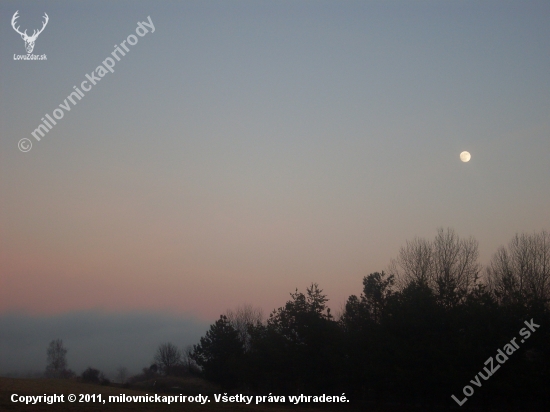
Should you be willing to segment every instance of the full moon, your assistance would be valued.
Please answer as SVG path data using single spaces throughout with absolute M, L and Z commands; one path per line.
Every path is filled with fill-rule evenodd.
M 460 153 L 460 160 L 463 162 L 468 162 L 471 158 L 470 152 L 464 151 Z

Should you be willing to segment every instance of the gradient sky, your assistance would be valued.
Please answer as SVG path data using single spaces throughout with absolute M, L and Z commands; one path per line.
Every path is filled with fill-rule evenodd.
M 46 1 L 1 1 L 0 7 L 0 314 L 57 315 L 89 310 L 108 313 L 161 312 L 211 321 L 228 308 L 247 302 L 268 312 L 288 300 L 290 291 L 318 282 L 336 312 L 350 294 L 360 294 L 362 277 L 385 268 L 406 240 L 416 236 L 433 238 L 438 227 L 453 227 L 461 237 L 474 236 L 480 243 L 480 263 L 487 264 L 497 247 L 508 242 L 514 234 L 550 228 L 550 1 L 539 1 Z M 38 143 L 30 134 L 113 50 L 150 15 L 156 32 L 146 34 L 116 66 Z M 50 21 L 36 42 L 34 54 L 47 54 L 47 61 L 14 61 L 13 54 L 25 54 L 24 42 L 9 24 L 17 9 L 22 30 L 39 28 L 45 11 Z M 24 154 L 16 147 L 21 138 L 33 139 L 33 150 Z M 458 157 L 462 150 L 471 151 L 472 161 L 463 164 Z

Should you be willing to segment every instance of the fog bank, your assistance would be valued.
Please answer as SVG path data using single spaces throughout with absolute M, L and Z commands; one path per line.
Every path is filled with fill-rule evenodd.
M 208 324 L 191 318 L 160 313 L 123 313 L 76 312 L 66 314 L 44 317 L 15 314 L 0 314 L 0 375 L 17 374 L 23 375 L 28 373 L 44 371 L 47 363 L 46 350 L 50 340 L 61 338 L 68 351 L 67 355 L 68 367 L 79 374 L 90 365 L 112 376 L 120 365 L 127 367 L 131 373 L 136 373 L 151 363 L 158 344 L 165 342 L 171 342 L 181 348 L 196 343 L 208 328 Z

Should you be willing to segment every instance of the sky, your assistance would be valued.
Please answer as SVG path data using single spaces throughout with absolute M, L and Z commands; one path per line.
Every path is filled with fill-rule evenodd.
M 189 330 L 204 329 L 228 308 L 247 303 L 268 312 L 286 303 L 290 292 L 318 282 L 336 313 L 350 294 L 361 294 L 363 276 L 386 269 L 405 241 L 417 237 L 434 238 L 437 227 L 451 227 L 462 237 L 473 236 L 480 244 L 480 263 L 487 264 L 495 251 L 518 233 L 550 229 L 550 3 L 546 1 L 84 1 L 4 1 L 0 4 L 0 324 L 53 325 L 51 337 L 34 332 L 43 349 L 72 318 L 92 318 L 106 329 L 129 316 L 147 326 L 154 315 L 171 325 L 178 318 Z M 32 54 L 48 58 L 39 62 L 19 59 L 27 54 L 24 41 L 10 24 L 16 10 L 21 31 L 39 30 L 46 12 L 50 20 L 37 39 Z M 61 117 L 38 141 L 31 133 L 54 111 Z M 89 88 L 74 105 L 66 101 L 74 88 Z M 100 78 L 97 69 L 108 57 L 115 65 Z M 460 161 L 459 154 L 466 149 L 473 156 L 467 164 Z M 81 85 L 95 73 L 98 81 Z M 0 345 L 9 345 L 6 331 Z

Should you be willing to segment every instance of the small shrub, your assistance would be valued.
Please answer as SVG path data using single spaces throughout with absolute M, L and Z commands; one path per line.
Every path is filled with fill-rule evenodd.
M 92 383 L 100 383 L 100 371 L 91 367 L 89 367 L 82 373 L 81 377 L 83 382 Z

